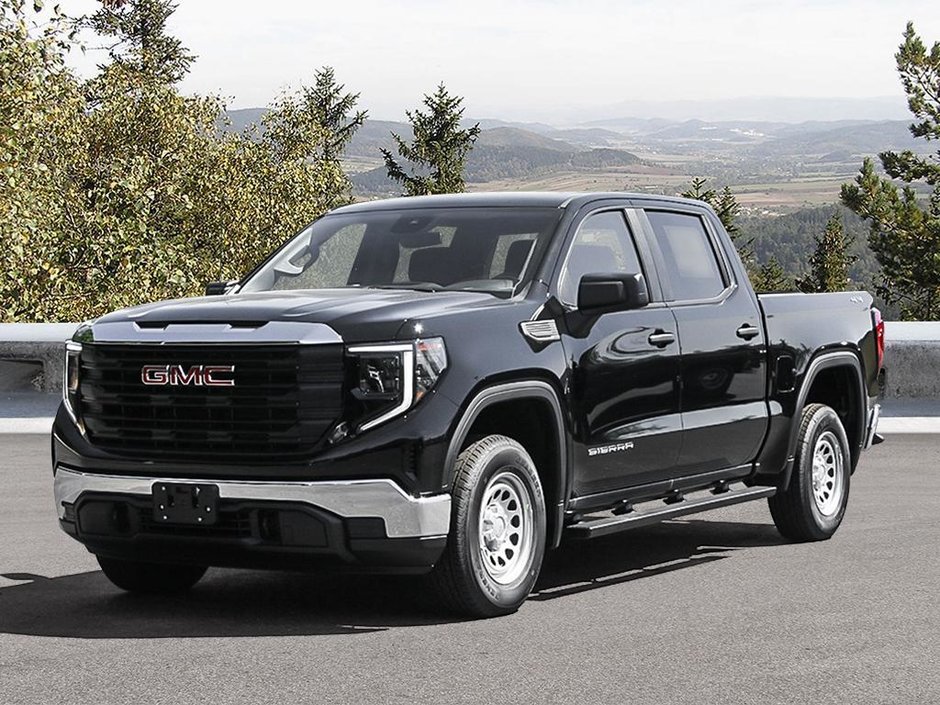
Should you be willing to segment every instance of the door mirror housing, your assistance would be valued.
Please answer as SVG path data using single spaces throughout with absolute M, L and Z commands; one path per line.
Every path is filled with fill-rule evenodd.
M 230 280 L 232 281 L 212 282 L 205 285 L 205 296 L 220 295 L 224 295 L 233 289 L 240 282 L 237 280 Z
M 616 274 L 588 274 L 581 277 L 578 290 L 578 309 L 584 311 L 600 312 L 641 308 L 649 304 L 649 296 L 644 276 L 640 274 Z

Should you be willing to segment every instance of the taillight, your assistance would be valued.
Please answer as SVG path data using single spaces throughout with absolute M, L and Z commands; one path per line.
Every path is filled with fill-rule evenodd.
M 876 341 L 877 365 L 877 369 L 881 370 L 884 362 L 885 346 L 885 327 L 880 310 L 876 308 L 872 308 L 873 327 Z

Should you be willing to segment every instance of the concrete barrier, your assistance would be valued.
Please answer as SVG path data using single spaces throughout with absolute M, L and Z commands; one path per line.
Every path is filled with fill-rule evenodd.
M 51 324 L 0 324 L 0 390 L 13 390 L 30 385 L 49 392 L 61 390 L 64 341 L 70 338 L 78 324 L 72 323 Z M 940 322 L 886 322 L 886 364 L 887 370 L 885 396 L 891 398 L 929 398 L 940 399 Z
M 0 387 L 6 391 L 17 391 L 17 387 L 24 386 L 19 391 L 25 391 L 30 385 L 42 391 L 53 392 L 61 390 L 64 360 L 64 343 L 72 336 L 78 324 L 70 323 L 36 324 L 18 323 L 1 323 L 0 328 L 0 361 L 8 363 L 0 366 Z
M 940 399 L 940 322 L 886 322 L 885 329 L 886 344 L 885 361 L 886 373 L 885 398 L 925 398 Z

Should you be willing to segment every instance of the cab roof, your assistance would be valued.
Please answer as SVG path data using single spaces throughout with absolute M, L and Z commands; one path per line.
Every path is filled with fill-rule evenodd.
M 361 202 L 334 209 L 331 213 L 350 213 L 387 210 L 431 208 L 488 207 L 542 207 L 559 208 L 578 207 L 594 201 L 605 200 L 637 200 L 678 204 L 704 206 L 703 202 L 681 197 L 622 192 L 477 192 L 392 198 Z

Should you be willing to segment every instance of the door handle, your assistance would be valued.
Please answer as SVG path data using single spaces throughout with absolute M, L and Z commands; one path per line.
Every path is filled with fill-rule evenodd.
M 675 342 L 675 337 L 673 333 L 658 330 L 650 335 L 648 339 L 649 344 L 659 348 L 663 348 Z
M 747 341 L 756 337 L 760 334 L 760 329 L 750 324 L 745 323 L 745 324 L 738 328 L 736 332 L 736 336 Z

